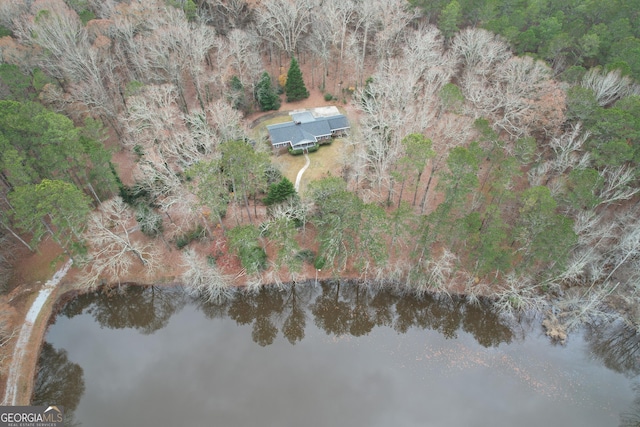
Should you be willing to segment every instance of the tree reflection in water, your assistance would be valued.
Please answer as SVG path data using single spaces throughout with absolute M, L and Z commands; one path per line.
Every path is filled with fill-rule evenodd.
M 210 318 L 228 316 L 239 324 L 252 326 L 252 339 L 262 347 L 273 343 L 280 331 L 293 346 L 304 338 L 307 319 L 312 317 L 316 326 L 329 335 L 340 336 L 346 335 L 357 336 L 367 335 L 376 327 L 390 327 L 400 333 L 405 333 L 412 328 L 436 330 L 448 338 L 455 338 L 460 330 L 472 334 L 482 346 L 491 347 L 514 340 L 513 322 L 496 314 L 485 304 L 472 307 L 459 298 L 418 295 L 398 288 L 376 288 L 366 285 L 332 281 L 322 283 L 319 287 L 308 284 L 289 285 L 278 287 L 264 287 L 254 292 L 238 291 L 234 299 L 221 304 L 199 303 L 200 309 Z
M 164 288 L 153 286 L 122 285 L 115 288 L 103 288 L 97 291 L 81 295 L 66 304 L 61 314 L 69 318 L 82 314 L 90 314 L 103 327 L 114 329 L 134 328 L 144 334 L 151 334 L 165 327 L 173 314 L 181 310 L 188 300 L 186 295 L 177 288 Z
M 170 317 L 182 309 L 189 300 L 210 319 L 230 317 L 239 325 L 252 325 L 252 340 L 263 347 L 273 343 L 280 332 L 293 345 L 303 340 L 308 318 L 312 317 L 315 325 L 329 335 L 339 336 L 348 335 L 357 337 L 367 335 L 377 327 L 391 327 L 399 333 L 405 333 L 412 328 L 438 331 L 447 338 L 456 338 L 460 330 L 470 333 L 482 346 L 489 347 L 511 342 L 514 337 L 513 322 L 494 313 L 487 304 L 470 306 L 459 297 L 419 295 L 398 287 L 377 287 L 340 281 L 327 281 L 318 286 L 311 283 L 261 287 L 256 291 L 237 290 L 232 299 L 219 303 L 207 302 L 188 296 L 177 288 L 129 286 L 82 295 L 69 302 L 60 313 L 70 318 L 82 314 L 90 314 L 101 326 L 114 329 L 134 328 L 145 334 L 151 334 L 167 325 Z
M 282 328 L 282 332 L 289 342 L 293 345 L 300 341 L 304 338 L 306 325 L 307 316 L 306 309 L 313 297 L 313 287 L 309 285 L 298 286 L 292 285 L 289 295 L 286 299 L 284 307 L 285 312 L 284 321 Z
M 640 335 L 636 330 L 628 328 L 623 322 L 614 322 L 609 324 L 587 325 L 584 332 L 591 353 L 603 363 L 607 368 L 625 375 L 629 378 L 639 377 L 640 373 Z M 636 383 L 634 388 L 636 395 L 633 405 L 628 412 L 621 416 L 620 427 L 640 427 L 640 383 Z
M 39 406 L 60 405 L 64 407 L 64 426 L 71 427 L 81 425 L 74 419 L 74 414 L 85 388 L 83 371 L 80 366 L 68 360 L 67 350 L 56 350 L 50 343 L 45 342 L 42 347 L 38 363 L 39 369 L 36 379 L 32 405 Z
M 640 384 L 636 382 L 634 389 L 636 396 L 634 400 L 633 405 L 630 411 L 621 415 L 620 427 L 640 427 Z
M 630 378 L 640 375 L 640 335 L 634 330 L 629 328 L 622 322 L 615 322 L 607 324 L 589 325 L 585 328 L 585 339 L 589 345 L 592 354 L 602 361 L 604 365 L 610 369 L 623 374 Z
M 144 334 L 151 334 L 167 325 L 171 316 L 181 310 L 187 303 L 192 304 L 209 319 L 231 319 L 240 325 L 251 326 L 251 338 L 261 346 L 272 345 L 280 332 L 292 346 L 303 341 L 310 317 L 316 326 L 330 336 L 361 336 L 369 334 L 377 327 L 391 328 L 400 333 L 405 333 L 412 329 L 437 331 L 447 338 L 455 338 L 462 332 L 472 335 L 482 347 L 495 347 L 517 339 L 518 321 L 496 314 L 487 303 L 469 305 L 459 297 L 419 295 L 398 287 L 376 287 L 339 281 L 327 281 L 318 286 L 313 283 L 261 287 L 258 291 L 237 290 L 232 299 L 221 303 L 206 302 L 187 295 L 179 288 L 127 286 L 108 291 L 101 291 L 80 296 L 69 302 L 61 311 L 61 315 L 72 317 L 82 314 L 89 314 L 103 327 L 116 329 L 133 328 Z M 84 390 L 83 369 L 69 361 L 64 350 L 57 351 L 50 344 L 44 343 L 40 358 L 34 404 L 63 404 L 67 414 L 71 417 L 66 425 L 74 425 L 73 413 Z M 584 335 L 592 353 L 609 368 L 633 378 L 640 374 L 640 336 L 619 323 L 587 327 Z M 621 419 L 621 426 L 640 426 L 640 383 L 636 403 Z

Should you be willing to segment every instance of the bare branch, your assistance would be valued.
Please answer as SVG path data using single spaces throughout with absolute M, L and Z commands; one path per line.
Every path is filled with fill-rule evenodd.
M 188 294 L 200 297 L 207 301 L 219 303 L 224 302 L 234 298 L 235 294 L 230 277 L 223 275 L 213 264 L 191 249 L 187 249 L 182 254 L 182 265 L 186 270 L 181 276 L 184 288 Z

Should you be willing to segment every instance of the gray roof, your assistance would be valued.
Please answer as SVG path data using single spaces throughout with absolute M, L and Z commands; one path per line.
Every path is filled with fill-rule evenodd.
M 300 112 L 290 113 L 290 117 L 291 116 L 293 121 L 303 123 L 312 122 L 316 120 L 314 116 L 308 111 L 302 111 L 304 112 Z
M 350 127 L 348 120 L 345 115 L 335 115 L 337 116 L 332 116 L 327 118 L 327 119 L 332 130 L 336 130 L 349 129 Z
M 309 113 L 296 113 L 292 115 L 294 121 L 267 126 L 268 131 L 271 139 L 272 145 L 277 145 L 287 143 L 294 147 L 297 145 L 313 142 L 317 142 L 317 137 L 330 136 L 333 131 L 348 129 L 350 127 L 347 119 L 343 114 L 327 117 L 321 117 L 315 118 Z

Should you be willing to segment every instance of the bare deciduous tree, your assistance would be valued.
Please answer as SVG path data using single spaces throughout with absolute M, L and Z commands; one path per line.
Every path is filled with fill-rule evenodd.
M 464 95 L 483 116 L 493 119 L 495 127 L 506 131 L 515 138 L 525 136 L 535 131 L 546 135 L 554 135 L 564 121 L 564 94 L 552 79 L 552 71 L 546 64 L 528 57 L 512 57 L 501 41 L 481 30 L 464 30 L 454 38 L 452 50 L 462 68 L 461 79 L 461 86 Z
M 640 192 L 640 188 L 629 185 L 636 181 L 637 174 L 631 167 L 624 165 L 617 167 L 605 167 L 600 173 L 604 180 L 604 185 L 598 195 L 600 199 L 600 203 L 604 205 L 631 199 L 635 195 Z
M 267 0 L 262 2 L 258 17 L 258 26 L 261 36 L 270 43 L 289 56 L 294 54 L 302 38 L 308 31 L 311 25 L 313 8 L 314 6 L 313 0 Z
M 190 248 L 182 252 L 182 266 L 186 270 L 180 275 L 184 288 L 188 294 L 200 297 L 207 301 L 219 303 L 232 299 L 235 295 L 234 289 L 231 278 L 221 273 L 216 266 Z
M 606 106 L 628 95 L 636 94 L 640 94 L 640 86 L 636 83 L 628 76 L 622 75 L 621 70 L 617 69 L 606 72 L 597 67 L 594 67 L 587 71 L 582 80 L 582 86 L 593 90 L 595 96 L 597 101 L 600 106 Z
M 565 173 L 573 169 L 584 169 L 590 166 L 591 156 L 583 147 L 590 136 L 590 132 L 582 130 L 582 125 L 579 123 L 563 133 L 554 137 L 549 141 L 548 146 L 553 152 L 554 156 L 550 159 L 539 164 L 538 166 L 531 168 L 528 174 L 529 183 L 533 186 L 546 185 Z
M 418 8 L 413 8 L 406 2 L 402 0 L 390 0 L 386 1 L 377 1 L 371 5 L 376 8 L 379 23 L 378 30 L 375 37 L 375 46 L 377 54 L 379 60 L 383 61 L 395 55 L 400 46 L 404 45 L 406 31 L 410 23 L 419 16 L 419 12 Z
M 98 114 L 119 133 L 116 120 L 118 105 L 118 80 L 114 72 L 117 65 L 112 57 L 101 50 L 104 46 L 99 43 L 91 44 L 86 30 L 76 13 L 60 0 L 37 0 L 30 6 L 31 15 L 24 15 L 15 21 L 15 34 L 23 44 L 39 47 L 42 54 L 39 59 L 40 65 L 52 75 L 64 81 L 71 100 L 88 107 Z M 108 43 L 108 39 L 104 36 L 102 40 Z
M 500 313 L 514 314 L 520 312 L 542 312 L 548 305 L 546 298 L 531 283 L 530 278 L 517 275 L 512 273 L 506 276 L 503 289 L 497 293 L 497 298 L 492 302 Z
M 78 80 L 84 77 L 85 72 L 86 54 L 89 45 L 86 32 L 76 13 L 60 0 L 37 0 L 31 6 L 29 15 L 22 15 L 20 19 L 15 20 L 15 28 L 14 32 L 20 42 L 26 45 L 37 45 L 45 52 L 41 63 L 44 68 L 54 76 L 71 80 Z
M 201 6 L 198 10 L 200 21 L 216 28 L 219 33 L 225 34 L 234 29 L 241 29 L 246 27 L 249 23 L 253 22 L 254 16 L 254 10 L 246 0 L 205 0 L 200 2 Z
M 228 34 L 228 45 L 232 68 L 234 73 L 245 87 L 250 87 L 252 94 L 254 86 L 257 82 L 263 68 L 259 50 L 259 41 L 257 35 L 250 31 L 235 29 Z
M 420 294 L 433 293 L 442 293 L 449 296 L 448 285 L 451 284 L 455 270 L 455 266 L 459 259 L 451 252 L 444 248 L 442 253 L 438 258 L 432 259 L 424 259 L 413 267 L 409 274 L 407 281 L 409 288 Z
M 452 60 L 451 56 L 446 54 L 444 48 L 444 41 L 438 29 L 433 26 L 418 29 L 409 36 L 406 44 L 403 48 L 403 53 L 404 63 L 402 67 L 403 74 L 402 78 L 405 78 L 404 74 L 409 73 L 411 81 L 416 83 L 416 90 L 421 90 L 421 95 L 427 98 L 433 97 L 445 84 L 449 82 L 454 72 L 455 63 Z
M 28 13 L 28 3 L 23 1 L 4 1 L 0 3 L 0 25 L 1 25 L 7 28 L 13 28 L 16 20 L 19 16 Z
M 337 46 L 339 54 L 335 64 L 336 68 L 335 75 L 335 84 L 338 84 L 343 81 L 343 69 L 344 55 L 349 26 L 355 20 L 356 14 L 356 5 L 353 0 L 326 0 L 322 5 L 322 9 L 326 16 L 325 20 L 331 27 L 330 31 L 333 37 L 332 38 L 333 45 Z M 333 91 L 336 92 L 337 88 L 335 85 Z
M 492 72 L 495 66 L 502 63 L 511 57 L 508 45 L 498 36 L 486 30 L 475 28 L 467 28 L 459 32 L 453 39 L 451 45 L 451 51 L 463 70 L 479 75 L 487 75 Z
M 331 51 L 333 40 L 333 28 L 329 20 L 317 20 L 312 22 L 312 29 L 309 38 L 305 41 L 310 50 L 322 63 L 322 82 L 320 88 L 324 91 L 326 84 L 326 78 L 329 74 L 329 61 L 331 57 Z M 312 85 L 315 85 L 315 67 L 312 67 Z
M 89 246 L 89 262 L 85 268 L 83 276 L 84 286 L 91 287 L 99 284 L 101 280 L 114 281 L 119 281 L 126 276 L 134 264 L 138 262 L 144 267 L 147 273 L 152 273 L 159 267 L 159 263 L 157 251 L 152 243 L 147 243 L 142 236 L 132 237 L 137 230 L 134 212 L 118 197 L 117 197 L 103 203 L 96 212 L 92 213 L 89 219 L 85 236 Z

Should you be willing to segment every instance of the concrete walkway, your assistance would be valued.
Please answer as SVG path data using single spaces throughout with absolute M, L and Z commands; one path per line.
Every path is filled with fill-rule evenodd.
M 297 193 L 299 191 L 299 187 L 301 179 L 303 174 L 309 166 L 310 164 L 310 160 L 307 154 L 304 154 L 306 161 L 305 165 L 303 167 L 298 173 L 296 179 L 296 181 L 294 187 Z
M 30 307 L 20 331 L 14 350 L 8 372 L 5 394 L 2 404 L 4 406 L 8 405 L 13 406 L 17 405 L 18 389 L 21 380 L 28 381 L 32 379 L 21 378 L 23 373 L 22 363 L 25 356 L 26 348 L 30 338 L 33 327 L 43 306 L 62 278 L 65 276 L 72 264 L 70 259 L 61 269 L 56 272 L 51 280 L 47 281 Z

